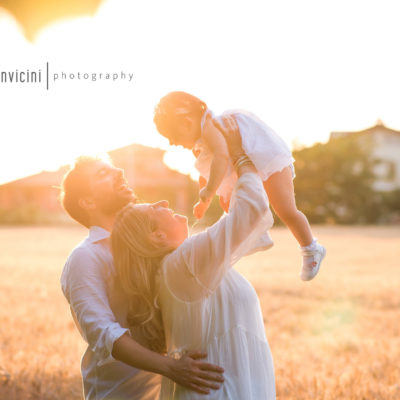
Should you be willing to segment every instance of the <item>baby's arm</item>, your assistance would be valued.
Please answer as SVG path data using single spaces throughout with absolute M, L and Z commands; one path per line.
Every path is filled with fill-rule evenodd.
M 206 203 L 211 201 L 222 181 L 225 175 L 227 169 L 229 158 L 229 154 L 226 142 L 224 137 L 218 129 L 214 125 L 211 119 L 207 119 L 203 132 L 203 139 L 206 144 L 213 155 L 212 162 L 210 168 L 210 175 L 206 187 L 201 190 L 200 195 L 201 201 Z

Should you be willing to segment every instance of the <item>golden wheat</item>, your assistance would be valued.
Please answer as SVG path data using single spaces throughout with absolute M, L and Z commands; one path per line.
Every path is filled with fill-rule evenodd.
M 272 233 L 275 244 L 273 249 L 242 260 L 237 267 L 254 285 L 259 295 L 264 315 L 267 335 L 273 353 L 276 375 L 277 396 L 279 400 L 400 400 L 400 229 L 396 227 L 317 227 L 314 232 L 329 251 L 317 278 L 310 283 L 301 282 L 298 277 L 301 262 L 296 243 L 286 228 L 273 228 Z M 69 252 L 86 234 L 84 229 L 77 227 L 61 227 L 0 228 L 0 400 L 77 400 L 82 398 L 79 364 L 85 345 L 71 319 L 68 306 L 60 290 L 59 279 L 63 264 Z

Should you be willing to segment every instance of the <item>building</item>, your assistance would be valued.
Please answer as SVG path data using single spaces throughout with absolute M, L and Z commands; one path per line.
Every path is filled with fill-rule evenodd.
M 197 184 L 191 180 L 189 176 L 182 174 L 167 167 L 163 160 L 165 151 L 160 149 L 134 144 L 111 151 L 108 153 L 115 166 L 122 168 L 129 183 L 139 197 L 147 201 L 152 202 L 162 199 L 168 199 L 171 207 L 182 213 L 191 214 L 192 204 L 196 197 L 198 191 Z
M 347 132 L 332 132 L 330 136 L 330 140 L 342 137 L 354 136 L 359 140 L 360 144 L 369 148 L 373 157 L 377 162 L 375 169 L 376 176 L 378 177 L 374 185 L 374 189 L 378 191 L 387 192 L 400 189 L 400 131 L 389 128 L 384 125 L 382 121 L 378 120 L 376 125 L 361 131 Z
M 188 177 L 167 167 L 162 160 L 166 151 L 135 144 L 111 151 L 108 153 L 115 166 L 123 169 L 129 183 L 134 189 L 138 197 L 146 201 L 152 202 L 162 199 L 167 199 L 172 207 L 182 214 L 191 215 L 193 203 L 198 195 L 197 184 Z M 68 166 L 63 166 L 57 171 L 46 171 L 7 183 L 0 186 L 0 223 L 31 223 L 64 222 L 71 220 L 62 209 L 59 202 L 60 184 L 64 175 L 68 170 Z

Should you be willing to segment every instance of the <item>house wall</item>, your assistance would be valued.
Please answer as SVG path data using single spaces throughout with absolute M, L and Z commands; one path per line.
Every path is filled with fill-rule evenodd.
M 374 157 L 382 160 L 382 163 L 376 166 L 376 171 L 382 178 L 376 182 L 374 186 L 376 190 L 383 191 L 391 191 L 396 189 L 400 189 L 400 134 L 394 134 L 390 132 L 385 132 L 383 129 L 374 133 L 373 136 L 374 143 L 373 152 Z

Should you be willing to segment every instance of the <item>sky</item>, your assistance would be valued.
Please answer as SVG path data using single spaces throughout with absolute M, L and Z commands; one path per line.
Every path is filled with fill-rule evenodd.
M 400 130 L 400 26 L 398 19 L 400 8 L 398 1 L 318 0 L 209 1 L 195 2 L 184 0 L 151 0 L 136 2 L 129 0 L 106 0 L 94 16 L 57 21 L 43 28 L 31 43 L 26 40 L 21 28 L 11 15 L 0 9 L 0 71 L 44 70 L 47 61 L 50 67 L 49 91 L 42 85 L 0 83 L 0 183 L 42 171 L 56 169 L 82 154 L 98 154 L 133 143 L 139 143 L 167 150 L 165 161 L 171 167 L 194 176 L 192 155 L 183 149 L 169 147 L 167 140 L 158 135 L 152 121 L 154 108 L 160 98 L 171 90 L 183 90 L 202 98 L 215 113 L 234 108 L 246 109 L 256 114 L 277 132 L 291 147 L 327 141 L 331 131 L 361 130 L 374 125 L 379 118 L 390 128 Z M 77 78 L 78 73 L 96 74 L 96 81 Z M 74 73 L 74 79 L 51 80 L 64 72 L 68 76 Z M 103 79 L 106 73 L 119 74 L 115 81 Z M 133 75 L 132 81 L 119 79 L 121 72 Z

